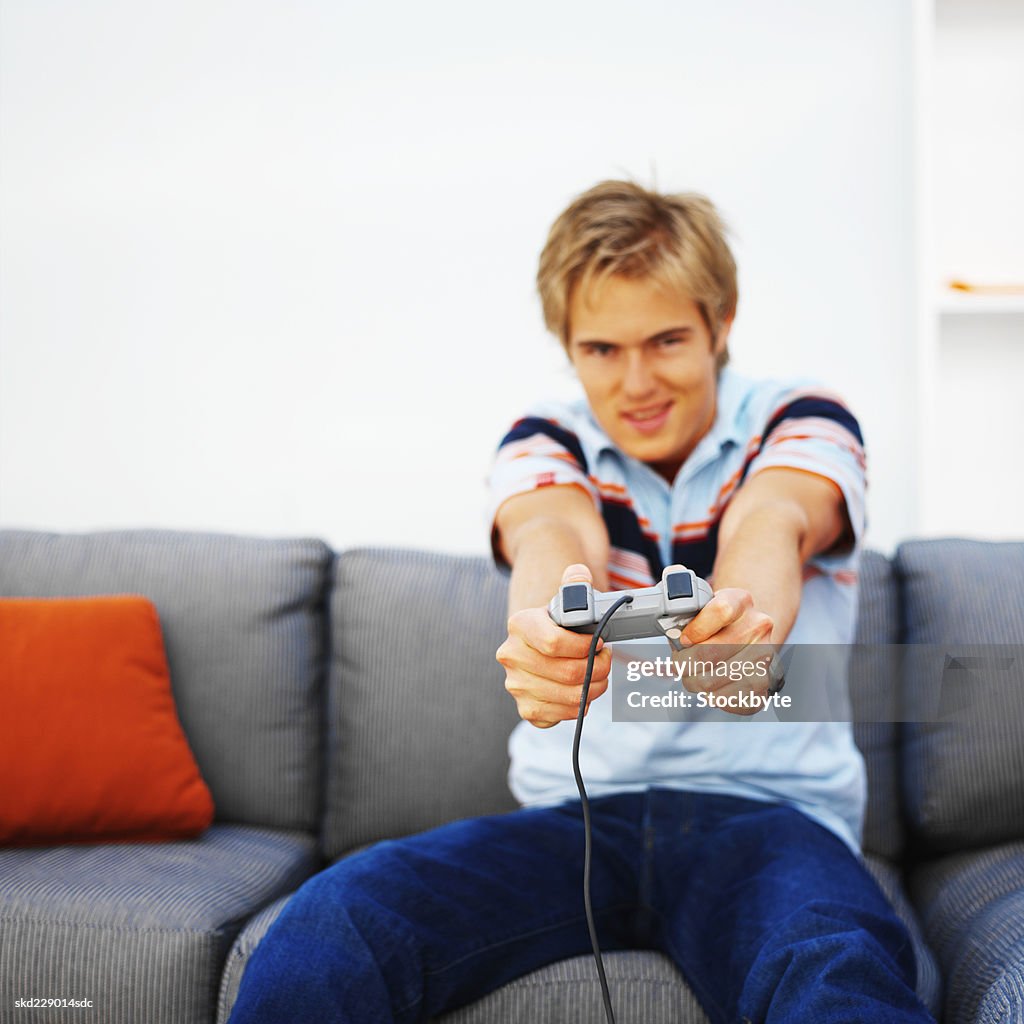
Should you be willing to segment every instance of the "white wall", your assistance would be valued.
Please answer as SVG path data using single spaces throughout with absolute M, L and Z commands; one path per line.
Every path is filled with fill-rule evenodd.
M 984 284 L 1024 284 L 1024 116 L 1024 4 L 1014 0 L 916 0 L 930 8 L 932 65 L 923 90 L 921 120 L 929 132 L 922 154 L 923 287 L 926 316 L 920 332 L 922 383 L 920 526 L 922 534 L 1015 540 L 1024 537 L 1024 475 L 1015 470 L 1024 438 L 1024 412 L 1019 385 L 1024 376 L 1024 295 L 986 296 L 953 293 L 946 288 L 951 279 Z
M 630 175 L 663 188 L 706 190 L 734 226 L 742 298 L 732 346 L 735 365 L 755 372 L 818 374 L 848 394 L 865 427 L 871 460 L 872 542 L 884 548 L 916 528 L 915 493 L 905 464 L 914 451 L 913 364 L 912 82 L 909 3 L 822 4 L 819 0 L 613 3 L 608 0 L 527 1 L 498 10 L 466 0 L 393 4 L 99 0 L 71 3 L 4 0 L 0 22 L 0 525 L 63 529 L 151 526 L 322 536 L 339 547 L 373 542 L 483 552 L 483 483 L 491 452 L 507 426 L 534 397 L 571 388 L 557 345 L 544 334 L 532 286 L 536 259 L 549 223 L 572 196 L 602 177 Z

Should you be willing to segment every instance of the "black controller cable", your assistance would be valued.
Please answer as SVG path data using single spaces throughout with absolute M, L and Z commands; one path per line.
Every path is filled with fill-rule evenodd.
M 633 595 L 624 595 L 609 608 L 600 621 L 594 633 L 590 646 L 573 741 L 572 760 L 573 770 L 581 800 L 585 837 L 584 878 L 584 903 L 588 928 L 601 986 L 606 1017 L 609 1024 L 616 1024 L 593 917 L 590 892 L 590 880 L 592 849 L 592 837 L 589 802 L 579 766 L 579 749 L 591 678 L 598 645 L 605 627 L 612 616 L 622 605 L 633 602 Z

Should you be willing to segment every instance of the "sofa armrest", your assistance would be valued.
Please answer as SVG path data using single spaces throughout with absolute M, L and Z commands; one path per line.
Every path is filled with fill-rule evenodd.
M 948 1024 L 1024 1020 L 1024 842 L 1018 841 L 981 850 L 951 855 L 916 867 L 911 873 L 910 890 L 929 944 L 935 952 L 946 981 L 945 1020 Z

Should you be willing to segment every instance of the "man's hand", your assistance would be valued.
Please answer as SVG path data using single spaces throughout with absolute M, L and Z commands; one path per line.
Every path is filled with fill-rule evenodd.
M 754 608 L 754 599 L 748 591 L 737 588 L 725 588 L 716 592 L 713 598 L 684 629 L 680 641 L 685 650 L 673 653 L 674 661 L 688 665 L 689 670 L 682 677 L 683 685 L 693 693 L 714 692 L 717 698 L 745 693 L 764 697 L 773 682 L 768 673 L 773 651 L 774 623 L 772 617 Z M 723 709 L 735 714 L 750 715 L 759 711 L 759 707 L 736 707 L 723 705 Z M 703 663 L 704 672 L 697 672 L 695 667 L 698 662 Z M 764 666 L 759 671 L 755 665 Z
M 506 669 L 506 689 L 515 699 L 520 716 L 538 728 L 548 728 L 564 720 L 575 720 L 578 714 L 588 655 L 593 636 L 573 632 L 557 625 L 550 617 L 546 607 L 533 607 L 514 612 L 508 620 L 508 637 L 496 652 L 496 658 Z M 602 643 L 595 658 L 587 706 L 607 689 L 611 663 L 611 652 Z M 565 569 L 560 583 L 593 582 L 590 571 L 584 564 L 572 564 Z

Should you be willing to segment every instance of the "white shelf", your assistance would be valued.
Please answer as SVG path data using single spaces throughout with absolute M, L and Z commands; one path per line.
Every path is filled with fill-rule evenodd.
M 1015 315 L 1024 315 L 1024 295 L 985 295 L 970 293 L 958 293 L 942 292 L 937 301 L 937 307 L 940 315 L 945 316 L 1008 314 Z
M 1024 295 L 989 295 L 948 289 L 949 280 L 996 283 L 1024 281 L 1024 209 L 1019 182 L 1024 181 L 1024 69 L 1024 4 L 1017 0 L 915 0 L 916 143 L 918 326 L 916 400 L 918 413 L 919 532 L 925 536 L 1024 537 L 1024 477 L 1007 471 L 1007 452 L 1016 452 L 1024 441 L 1024 410 L 1016 392 L 1024 374 Z M 966 416 L 949 416 L 950 409 L 965 410 Z

